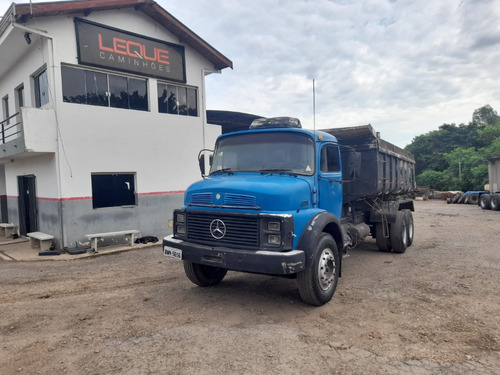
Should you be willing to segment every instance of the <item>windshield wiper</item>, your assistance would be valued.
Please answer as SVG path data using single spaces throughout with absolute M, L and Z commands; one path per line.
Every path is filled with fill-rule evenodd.
M 232 170 L 230 169 L 232 168 L 224 168 L 217 170 L 209 174 L 211 175 L 220 174 L 224 173 L 233 174 Z
M 262 174 L 270 173 L 271 175 L 272 173 L 285 174 L 285 173 L 290 174 L 294 176 L 297 176 L 297 173 L 294 172 L 290 169 L 263 169 L 258 171 Z

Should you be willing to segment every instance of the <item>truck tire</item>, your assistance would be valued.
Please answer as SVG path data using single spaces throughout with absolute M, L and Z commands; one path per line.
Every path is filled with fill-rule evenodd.
M 404 253 L 408 246 L 408 236 L 407 229 L 406 216 L 403 211 L 398 211 L 396 217 L 396 221 L 390 225 L 390 236 L 392 251 L 398 253 Z
M 199 264 L 188 261 L 184 261 L 184 268 L 186 275 L 190 280 L 190 281 L 199 286 L 204 287 L 215 285 L 221 282 L 227 273 L 227 269 Z
M 490 206 L 491 210 L 495 210 L 496 211 L 500 210 L 500 196 L 498 193 L 494 193 L 490 195 Z
M 384 237 L 383 228 L 383 224 L 381 223 L 377 223 L 376 226 L 375 233 L 376 237 L 376 241 L 378 249 L 383 252 L 390 252 L 392 249 L 390 238 L 390 236 L 388 237 Z
M 406 218 L 407 234 L 408 241 L 407 239 L 407 247 L 409 247 L 412 245 L 414 236 L 414 227 L 413 216 L 411 210 L 407 209 L 403 209 L 405 210 L 401 210 L 405 213 Z
M 491 209 L 490 202 L 491 199 L 490 194 L 482 194 L 480 198 L 480 203 L 479 201 L 480 206 L 483 210 L 490 209 Z
M 472 193 L 470 194 L 469 195 L 467 201 L 468 204 L 472 204 L 477 205 L 479 200 L 479 194 L 477 193 Z
M 339 275 L 340 265 L 339 255 L 336 243 L 330 234 L 322 233 L 319 237 L 313 249 L 311 266 L 297 274 L 297 282 L 300 295 L 304 302 L 313 305 L 320 306 L 330 301 L 334 294 L 337 284 Z

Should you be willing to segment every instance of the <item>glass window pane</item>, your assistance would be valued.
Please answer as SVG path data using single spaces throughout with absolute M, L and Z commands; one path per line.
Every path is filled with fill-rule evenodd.
M 158 86 L 158 109 L 160 113 L 168 113 L 167 98 L 167 86 L 166 84 L 158 83 L 157 88 Z
M 94 174 L 91 176 L 92 190 L 92 198 L 93 208 L 124 206 L 136 205 L 135 190 L 135 174 L 131 173 L 120 173 L 118 174 Z
M 191 116 L 198 116 L 197 105 L 197 90 L 192 88 L 188 88 L 187 91 L 187 107 L 188 115 Z
M 85 71 L 80 69 L 76 69 L 68 67 L 62 66 L 62 78 L 63 100 L 65 102 L 86 104 L 85 79 Z
M 178 102 L 179 114 L 182 115 L 188 115 L 187 102 L 187 89 L 188 88 L 179 86 L 178 89 Z
M 108 106 L 108 99 L 106 95 L 107 89 L 107 74 L 103 73 L 91 71 L 85 71 L 86 96 L 87 104 L 91 105 L 102 106 Z
M 130 109 L 146 111 L 148 110 L 148 106 L 147 87 L 146 80 L 135 79 L 130 77 L 128 80 L 128 89 L 130 105 Z
M 177 91 L 177 86 L 173 85 L 168 85 L 167 88 L 167 112 L 171 114 L 178 114 L 178 110 Z
M 48 79 L 46 70 L 45 70 L 34 78 L 35 82 L 35 103 L 37 108 L 41 107 L 49 102 Z
M 113 75 L 109 75 L 109 81 L 110 103 L 110 107 L 118 108 L 122 108 L 129 109 L 129 104 L 128 91 L 127 78 L 125 77 Z

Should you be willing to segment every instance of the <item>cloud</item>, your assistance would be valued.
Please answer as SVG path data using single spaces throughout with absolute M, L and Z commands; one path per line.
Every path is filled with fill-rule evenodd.
M 497 82 L 500 75 L 500 25 L 497 21 L 500 17 L 499 1 L 447 0 L 436 1 L 382 0 L 363 2 L 351 0 L 273 0 L 220 0 L 216 2 L 206 0 L 158 1 L 159 4 L 234 62 L 234 70 L 225 69 L 222 73 L 207 76 L 207 108 L 239 111 L 268 116 L 290 115 L 301 118 L 304 127 L 313 127 L 312 80 L 316 87 L 316 128 L 325 128 L 371 123 L 387 140 L 403 147 L 417 135 L 436 129 L 443 123 L 468 123 L 474 110 L 486 104 L 500 111 L 500 86 Z M 0 0 L 0 13 L 4 12 L 10 3 Z

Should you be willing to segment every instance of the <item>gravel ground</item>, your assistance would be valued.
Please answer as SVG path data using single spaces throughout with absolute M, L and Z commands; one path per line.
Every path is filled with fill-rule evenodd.
M 184 274 L 181 262 L 163 257 L 160 245 L 111 255 L 67 261 L 37 261 L 21 262 L 0 260 L 0 374 L 345 374 L 500 374 L 500 212 L 482 211 L 479 207 L 467 205 L 448 205 L 441 201 L 415 201 L 415 241 L 405 254 L 378 253 L 374 240 L 368 239 L 344 259 L 343 273 L 333 300 L 322 307 L 308 306 L 301 302 L 294 280 L 230 272 L 219 286 L 208 288 L 201 288 L 191 284 Z

